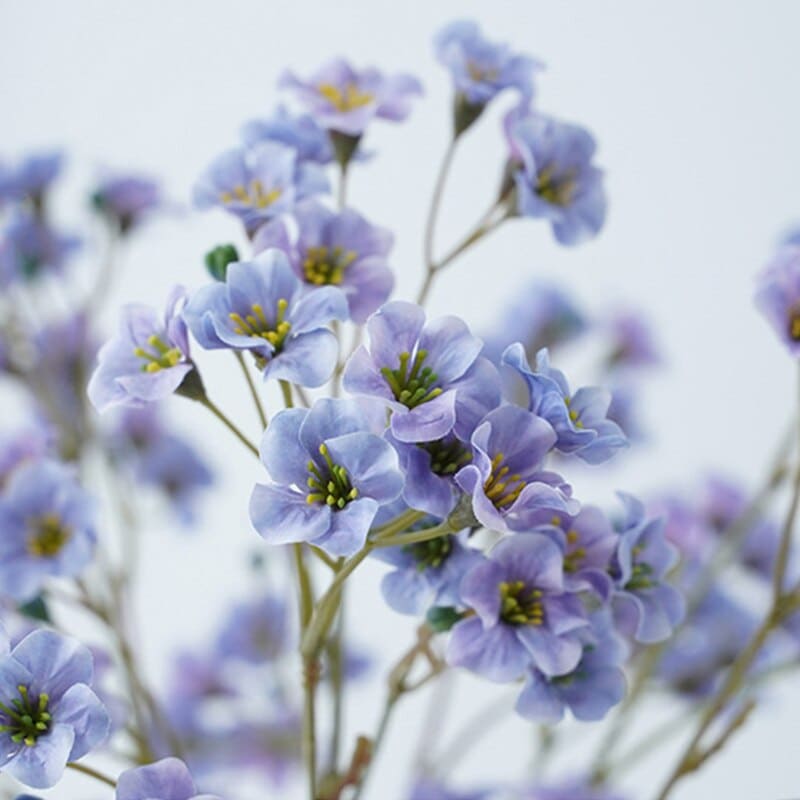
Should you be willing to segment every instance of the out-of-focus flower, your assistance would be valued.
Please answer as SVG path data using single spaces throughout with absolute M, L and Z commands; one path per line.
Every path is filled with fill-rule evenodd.
M 0 286 L 6 286 L 16 281 L 29 281 L 38 279 L 50 274 L 58 274 L 62 272 L 67 261 L 78 249 L 80 242 L 78 238 L 70 235 L 61 234 L 44 221 L 27 212 L 16 212 L 0 234 Z
M 388 442 L 370 432 L 366 417 L 354 401 L 327 399 L 319 399 L 311 409 L 287 409 L 276 415 L 264 435 L 261 447 L 261 458 L 273 483 L 255 486 L 250 505 L 250 516 L 256 530 L 271 544 L 308 541 L 337 556 L 352 554 L 363 545 L 379 507 L 395 500 L 402 492 L 403 480 L 396 454 Z
M 91 200 L 93 207 L 110 222 L 123 235 L 128 233 L 154 212 L 162 203 L 160 188 L 157 182 L 149 178 L 137 175 L 118 174 L 105 177 L 92 193 Z
M 216 650 L 224 659 L 239 659 L 255 664 L 261 664 L 274 661 L 286 652 L 289 634 L 288 615 L 286 606 L 282 599 L 272 595 L 266 595 L 256 599 L 237 604 L 228 615 L 217 638 Z
M 94 406 L 101 412 L 115 405 L 139 406 L 166 398 L 177 390 L 189 372 L 194 369 L 189 353 L 189 344 L 186 326 L 181 315 L 187 294 L 183 287 L 178 286 L 173 289 L 168 298 L 164 316 L 161 320 L 153 308 L 137 304 L 125 306 L 117 335 L 107 342 L 101 349 L 98 356 L 98 364 L 89 382 L 88 395 Z
M 394 300 L 386 304 L 367 320 L 369 346 L 360 346 L 349 360 L 345 369 L 343 386 L 351 394 L 379 398 L 391 411 L 391 428 L 393 436 L 404 442 L 426 442 L 441 439 L 452 431 L 468 436 L 476 421 L 474 408 L 492 407 L 498 403 L 499 387 L 496 380 L 487 380 L 485 368 L 491 369 L 487 362 L 479 357 L 482 342 L 471 334 L 465 323 L 456 317 L 448 316 L 426 323 L 424 312 L 418 305 Z
M 64 157 L 60 151 L 45 151 L 27 156 L 15 167 L 8 168 L 5 180 L 6 191 L 10 197 L 18 201 L 29 200 L 38 214 L 41 212 L 45 196 L 51 185 L 58 177 L 63 169 Z
M 247 150 L 239 148 L 227 151 L 215 159 L 196 184 L 193 191 L 194 204 L 201 210 L 219 206 L 241 219 L 249 235 L 253 235 L 260 224 L 292 209 L 296 202 L 306 197 L 327 191 L 328 184 L 323 173 L 317 165 L 308 162 L 298 163 L 297 152 L 292 148 L 274 141 L 265 141 Z
M 517 679 L 533 666 L 549 677 L 571 673 L 576 667 L 584 653 L 580 632 L 589 623 L 578 595 L 565 591 L 563 576 L 563 557 L 558 547 L 546 537 L 533 533 L 521 533 L 501 540 L 492 550 L 488 559 L 469 571 L 462 582 L 460 591 L 462 602 L 477 614 L 458 623 L 453 629 L 447 653 L 448 662 L 456 666 L 463 666 L 491 680 L 503 682 Z
M 759 277 L 755 298 L 756 305 L 772 326 L 780 339 L 794 356 L 800 355 L 800 245 L 791 244 L 781 247 Z
M 604 787 L 595 787 L 589 779 L 577 779 L 573 778 L 565 782 L 536 788 L 528 795 L 523 800 L 628 800 L 628 798 Z
M 358 213 L 349 209 L 336 213 L 319 203 L 311 201 L 297 207 L 291 218 L 283 218 L 261 227 L 254 240 L 254 253 L 270 248 L 278 248 L 286 253 L 295 272 L 302 281 L 312 287 L 333 286 L 340 288 L 347 298 L 350 317 L 356 323 L 362 323 L 386 301 L 394 285 L 393 273 L 386 262 L 393 243 L 393 234 L 388 230 L 372 225 Z
M 296 151 L 298 159 L 302 162 L 313 162 L 324 166 L 332 162 L 335 157 L 328 133 L 320 126 L 310 114 L 292 115 L 282 106 L 278 106 L 271 117 L 249 121 L 243 127 L 241 133 L 242 139 L 247 147 L 252 148 L 265 141 L 277 142 L 292 148 Z
M 77 484 L 72 470 L 55 462 L 43 461 L 23 465 L 13 472 L 0 502 L 0 529 L 4 533 L 0 539 L 0 592 L 21 601 L 32 600 L 50 576 L 77 576 L 91 562 L 96 541 L 94 500 Z
M 429 778 L 420 778 L 413 786 L 409 800 L 483 800 L 489 796 L 490 792 L 486 790 L 469 791 L 455 790 L 445 786 L 436 780 Z
M 657 366 L 663 361 L 648 320 L 641 314 L 632 310 L 614 313 L 606 324 L 611 341 L 606 363 L 610 369 L 638 369 Z
M 265 379 L 272 378 L 312 387 L 320 386 L 331 376 L 336 363 L 338 345 L 335 337 L 326 325 L 334 320 L 346 320 L 348 315 L 346 298 L 338 288 L 324 285 L 309 292 L 292 270 L 285 253 L 272 249 L 260 253 L 253 261 L 231 263 L 227 270 L 225 283 L 215 282 L 194 292 L 183 314 L 193 335 L 202 347 L 209 349 L 226 348 L 251 351 L 256 357 Z
M 50 788 L 58 782 L 68 761 L 77 761 L 106 738 L 110 723 L 106 711 L 90 687 L 93 676 L 92 658 L 89 650 L 76 641 L 51 631 L 39 630 L 30 634 L 10 651 L 6 642 L 0 662 L 0 769 L 25 784 L 37 788 Z
M 593 137 L 586 129 L 539 114 L 529 114 L 518 119 L 509 126 L 512 160 L 516 160 L 513 176 L 516 189 L 516 212 L 523 216 L 545 219 L 551 224 L 555 238 L 563 245 L 574 245 L 596 236 L 603 226 L 606 215 L 606 198 L 603 186 L 603 172 L 593 164 L 596 145 Z
M 599 387 L 583 387 L 572 394 L 563 373 L 550 366 L 548 353 L 546 349 L 537 353 L 535 369 L 530 368 L 522 344 L 516 343 L 507 348 L 503 356 L 503 362 L 517 371 L 526 383 L 530 392 L 529 407 L 531 411 L 549 422 L 557 434 L 556 448 L 563 453 L 575 455 L 590 464 L 598 464 L 612 457 L 616 451 L 627 446 L 628 442 L 619 426 L 606 417 L 612 397 L 608 391 Z

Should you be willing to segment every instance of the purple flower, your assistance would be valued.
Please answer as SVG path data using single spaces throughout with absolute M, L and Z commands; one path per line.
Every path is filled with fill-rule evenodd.
M 289 632 L 289 623 L 286 605 L 280 597 L 265 595 L 256 599 L 237 604 L 230 612 L 217 638 L 216 651 L 225 659 L 238 659 L 255 664 L 261 664 L 274 661 L 287 651 Z
M 505 682 L 517 679 L 533 666 L 548 676 L 564 675 L 574 670 L 584 653 L 580 630 L 588 625 L 581 601 L 576 594 L 566 592 L 563 579 L 563 557 L 557 546 L 546 537 L 532 533 L 522 533 L 502 540 L 493 548 L 488 558 L 468 572 L 461 584 L 461 600 L 477 614 L 460 622 L 453 629 L 447 653 L 448 662 L 455 666 L 463 666 L 493 681 Z
M 41 209 L 46 192 L 62 171 L 64 159 L 63 154 L 57 150 L 32 154 L 27 157 L 15 168 L 9 168 L 5 181 L 7 193 L 16 200 L 22 200 L 29 199 L 37 209 Z
M 11 476 L 17 468 L 27 463 L 38 461 L 51 452 L 53 444 L 53 432 L 44 425 L 32 421 L 31 424 L 18 425 L 13 432 L 0 434 L 0 491 L 4 490 Z
M 135 175 L 120 174 L 106 176 L 93 192 L 91 198 L 94 208 L 110 221 L 122 234 L 126 234 L 139 224 L 162 204 L 160 189 L 156 182 L 146 177 Z
M 503 353 L 503 363 L 513 368 L 525 381 L 529 390 L 529 407 L 531 411 L 549 422 L 557 434 L 556 449 L 563 453 L 576 455 L 589 464 L 597 464 L 609 459 L 618 450 L 627 446 L 627 440 L 618 425 L 607 418 L 611 397 L 607 390 L 597 387 L 583 387 L 572 395 L 564 374 L 550 366 L 548 353 L 545 348 L 537 353 L 535 370 L 530 368 L 522 344 L 516 342 Z
M 119 776 L 116 793 L 116 800 L 220 800 L 215 796 L 198 794 L 190 772 L 183 762 L 175 758 L 166 758 L 152 764 L 127 770 Z
M 89 382 L 88 396 L 99 412 L 116 405 L 139 406 L 163 399 L 175 392 L 193 367 L 189 353 L 189 345 L 186 327 L 181 315 L 187 295 L 183 287 L 177 286 L 170 293 L 163 319 L 150 307 L 137 304 L 125 306 L 117 335 L 103 346 L 98 355 L 98 365 Z
M 37 788 L 50 788 L 58 782 L 68 761 L 77 761 L 106 738 L 110 723 L 106 711 L 90 687 L 93 676 L 92 657 L 88 649 L 76 641 L 51 631 L 37 630 L 27 636 L 10 651 L 6 642 L 0 661 L 0 769 L 25 784 Z
M 50 576 L 76 577 L 91 561 L 96 541 L 94 500 L 77 484 L 72 470 L 56 462 L 42 461 L 23 465 L 14 471 L 0 501 L 0 586 L 0 592 L 22 601 L 33 599 Z
M 661 354 L 654 339 L 653 334 L 647 319 L 642 315 L 633 311 L 622 311 L 614 314 L 608 322 L 608 327 L 611 338 L 610 352 L 607 358 L 607 366 L 613 369 L 625 368 L 634 369 L 657 366 L 662 362 Z
M 800 355 L 800 245 L 786 245 L 781 247 L 759 277 L 755 300 L 756 305 L 772 326 L 779 337 L 787 347 L 792 355 Z
M 409 115 L 412 99 L 422 93 L 422 86 L 416 78 L 405 74 L 390 76 L 385 76 L 375 69 L 356 70 L 342 59 L 334 59 L 323 66 L 307 80 L 300 79 L 293 72 L 286 72 L 279 81 L 280 86 L 293 89 L 302 102 L 306 105 L 317 123 L 327 130 L 359 138 L 373 118 L 379 118 L 395 121 L 402 121 Z
M 367 320 L 370 345 L 358 348 L 348 361 L 344 374 L 344 388 L 352 394 L 381 399 L 391 410 L 391 431 L 395 438 L 404 442 L 427 442 L 443 438 L 452 431 L 468 435 L 475 422 L 474 408 L 493 407 L 485 398 L 500 395 L 496 381 L 487 380 L 484 360 L 479 358 L 482 342 L 471 334 L 463 321 L 451 315 L 426 323 L 424 312 L 418 305 L 394 300 L 386 304 Z
M 455 606 L 459 604 L 459 586 L 465 574 L 483 560 L 478 551 L 468 546 L 466 533 L 455 536 L 444 536 L 434 539 L 409 545 L 377 549 L 373 555 L 379 559 L 393 566 L 393 570 L 385 575 L 381 583 L 381 589 L 384 599 L 391 608 L 400 613 L 418 616 L 423 614 L 433 605 Z
M 543 460 L 555 443 L 557 437 L 548 422 L 525 410 L 513 405 L 504 405 L 490 412 L 477 427 L 471 437 L 472 461 L 455 475 L 455 480 L 463 491 L 472 496 L 472 507 L 475 517 L 487 528 L 498 531 L 515 530 L 527 530 L 540 519 L 543 508 L 560 513 L 577 513 L 577 504 L 569 498 L 570 490 L 559 475 L 542 469 Z
M 664 518 L 646 519 L 644 505 L 633 497 L 620 493 L 626 515 L 612 572 L 617 587 L 613 597 L 615 615 L 619 629 L 639 642 L 650 643 L 666 640 L 685 614 L 683 597 L 675 587 L 666 582 L 666 576 L 678 560 L 677 550 L 664 538 Z
M 271 544 L 309 541 L 336 556 L 352 554 L 363 545 L 379 507 L 396 499 L 402 491 L 403 478 L 398 466 L 397 455 L 387 442 L 370 432 L 367 420 L 357 403 L 347 400 L 319 399 L 310 410 L 288 409 L 277 414 L 264 434 L 261 446 L 261 458 L 273 483 L 255 486 L 250 503 L 250 516 L 255 529 Z
M 534 90 L 533 81 L 534 75 L 543 65 L 534 59 L 512 53 L 507 45 L 493 43 L 485 39 L 478 25 L 472 21 L 455 21 L 445 26 L 435 38 L 436 59 L 451 72 L 456 92 L 456 130 L 459 134 L 474 121 L 486 105 L 504 90 L 509 88 L 517 90 L 524 101 L 530 101 Z M 465 115 L 459 124 L 459 102 L 465 104 L 461 113 Z
M 200 178 L 193 190 L 194 203 L 200 210 L 219 206 L 241 219 L 249 235 L 253 235 L 260 224 L 292 209 L 300 199 L 329 190 L 327 181 L 318 166 L 310 163 L 299 163 L 296 151 L 290 147 L 269 140 L 246 150 L 241 148 L 229 150 L 218 157 Z
M 320 386 L 329 378 L 335 366 L 338 349 L 336 338 L 325 326 L 334 319 L 347 319 L 347 304 L 344 295 L 336 287 L 325 286 L 308 292 L 293 272 L 285 254 L 277 250 L 267 250 L 249 262 L 234 262 L 228 266 L 225 283 L 215 282 L 196 291 L 187 305 L 184 316 L 195 339 L 206 349 L 228 348 L 252 351 L 266 378 L 284 380 L 310 387 Z
M 553 514 L 546 524 L 538 524 L 533 530 L 546 536 L 556 543 L 564 555 L 565 587 L 571 591 L 593 590 L 605 601 L 610 595 L 612 584 L 608 571 L 619 542 L 619 536 L 613 529 L 609 520 L 601 509 L 591 506 L 585 506 L 573 517 L 563 514 Z
M 558 242 L 564 245 L 574 245 L 597 235 L 604 224 L 606 213 L 606 200 L 603 184 L 603 174 L 592 162 L 596 147 L 594 139 L 586 129 L 539 114 L 530 114 L 517 119 L 510 127 L 511 151 L 520 161 L 515 165 L 516 209 L 521 216 L 543 218 L 549 221 Z
M 52 273 L 58 274 L 62 272 L 67 261 L 79 247 L 80 241 L 75 236 L 61 234 L 36 216 L 27 212 L 18 212 L 12 216 L 9 222 L 2 231 L 0 239 L 0 286 L 6 286 L 18 280 L 28 281 L 37 279 Z
M 491 793 L 485 790 L 469 791 L 456 791 L 446 787 L 437 781 L 429 778 L 421 778 L 414 783 L 409 800 L 484 800 Z
M 312 162 L 323 166 L 332 163 L 334 156 L 333 149 L 327 132 L 319 126 L 311 115 L 292 115 L 282 106 L 278 106 L 271 118 L 248 121 L 242 128 L 241 136 L 246 146 L 252 148 L 265 141 L 277 142 L 294 149 L 300 162 Z
M 537 787 L 526 800 L 628 800 L 622 796 L 603 787 L 596 787 L 587 779 L 570 779 L 569 781 L 555 785 Z
M 627 657 L 628 649 L 623 641 L 614 631 L 610 615 L 604 611 L 597 611 L 590 619 L 592 629 L 579 629 L 584 651 L 575 670 L 565 675 L 549 677 L 533 667 L 528 673 L 525 684 L 516 704 L 517 712 L 528 719 L 551 724 L 559 722 L 568 708 L 575 718 L 582 721 L 597 721 L 603 719 L 610 709 L 622 700 L 626 691 L 625 675 L 621 667 Z
M 311 287 L 332 286 L 340 288 L 347 298 L 350 317 L 354 322 L 361 324 L 386 301 L 394 285 L 394 277 L 386 262 L 393 243 L 393 236 L 390 231 L 372 225 L 358 213 L 349 209 L 336 213 L 319 203 L 311 201 L 297 207 L 291 218 L 277 220 L 261 227 L 253 242 L 255 254 L 267 248 L 278 248 L 286 253 L 295 272 L 302 281 Z

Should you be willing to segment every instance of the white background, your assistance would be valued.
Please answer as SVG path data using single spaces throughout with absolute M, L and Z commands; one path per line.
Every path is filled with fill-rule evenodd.
M 449 131 L 449 81 L 431 57 L 432 32 L 453 17 L 475 17 L 490 35 L 537 55 L 549 65 L 539 82 L 539 106 L 585 124 L 597 134 L 611 202 L 608 224 L 597 242 L 572 250 L 558 248 L 544 225 L 516 222 L 473 250 L 434 289 L 431 310 L 460 313 L 478 328 L 489 325 L 499 305 L 527 275 L 564 279 L 591 309 L 626 299 L 648 311 L 667 354 L 667 366 L 651 383 L 644 412 L 655 437 L 652 446 L 628 457 L 609 479 L 585 489 L 608 501 L 615 486 L 642 492 L 666 482 L 690 485 L 705 470 L 717 465 L 755 484 L 794 403 L 792 365 L 751 305 L 753 278 L 782 230 L 800 216 L 798 92 L 800 3 L 714 1 L 542 2 L 531 0 L 404 2 L 276 2 L 30 2 L 0 2 L 0 156 L 11 156 L 36 146 L 63 145 L 73 161 L 60 206 L 63 220 L 79 225 L 83 215 L 78 193 L 100 165 L 142 169 L 162 176 L 171 197 L 185 203 L 194 178 L 216 152 L 234 143 L 240 122 L 268 111 L 277 97 L 273 81 L 286 64 L 304 73 L 339 52 L 357 63 L 415 72 L 425 83 L 427 94 L 404 126 L 376 125 L 368 140 L 379 156 L 366 168 L 354 170 L 350 201 L 372 219 L 395 229 L 399 296 L 410 296 L 420 277 L 420 234 L 436 167 Z M 195 432 L 197 444 L 215 457 L 222 490 L 207 505 L 203 534 L 181 535 L 163 518 L 147 533 L 142 639 L 153 678 L 162 676 L 165 651 L 176 643 L 199 641 L 231 593 L 246 594 L 242 554 L 262 546 L 246 520 L 246 499 L 258 471 L 201 411 L 175 400 L 176 428 Z M 793 677 L 716 762 L 674 794 L 680 800 L 773 800 L 800 796 L 798 741 L 800 691 Z M 202 283 L 201 256 L 212 244 L 237 237 L 235 225 L 221 214 L 176 214 L 138 239 L 125 255 L 125 274 L 111 305 L 133 298 L 159 305 L 173 282 Z M 440 231 L 440 244 L 448 246 L 482 210 L 497 181 L 501 143 L 497 120 L 488 118 L 466 139 L 457 161 Z M 357 638 L 389 661 L 406 647 L 411 625 L 385 608 L 377 594 L 378 567 L 365 568 L 351 618 L 359 629 Z M 525 767 L 532 730 L 513 721 L 486 739 L 462 769 L 464 779 L 508 777 Z M 218 353 L 203 360 L 211 391 L 254 435 L 256 422 L 229 359 Z M 406 753 L 418 737 L 425 700 L 421 696 L 401 708 L 386 750 Z M 401 798 L 405 761 L 398 755 L 382 757 L 370 798 Z M 359 693 L 350 713 L 351 732 L 372 730 L 383 692 L 377 687 Z M 631 795 L 648 800 L 670 761 L 666 757 L 626 776 Z M 81 780 L 55 789 L 48 797 L 104 796 Z M 483 702 L 485 686 L 464 677 L 459 704 Z M 570 765 L 578 769 L 584 749 L 578 742 Z

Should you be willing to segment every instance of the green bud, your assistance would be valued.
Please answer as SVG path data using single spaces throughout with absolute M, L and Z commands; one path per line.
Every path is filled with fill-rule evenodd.
M 52 622 L 47 605 L 43 596 L 40 595 L 35 598 L 19 606 L 18 609 L 19 613 L 32 619 L 47 623 Z
M 439 633 L 448 631 L 458 622 L 463 618 L 463 613 L 453 607 L 435 606 L 429 609 L 426 616 L 427 623 L 435 632 Z
M 223 244 L 216 247 L 207 253 L 205 257 L 205 264 L 208 271 L 214 279 L 221 282 L 225 281 L 228 265 L 239 260 L 239 255 L 235 246 L 231 244 Z

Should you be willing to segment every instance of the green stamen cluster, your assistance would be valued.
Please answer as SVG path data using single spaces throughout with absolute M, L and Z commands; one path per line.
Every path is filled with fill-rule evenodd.
M 324 443 L 318 448 L 326 463 L 326 469 L 320 469 L 312 459 L 308 463 L 309 476 L 306 482 L 311 491 L 307 494 L 306 501 L 310 504 L 325 504 L 335 509 L 341 510 L 351 501 L 358 497 L 358 489 L 352 486 L 347 471 L 342 467 L 334 463 Z
M 242 317 L 239 313 L 231 312 L 228 317 L 234 324 L 234 332 L 239 335 L 257 337 L 262 338 L 272 345 L 276 353 L 280 352 L 291 330 L 291 323 L 284 319 L 288 306 L 288 301 L 282 297 L 277 303 L 274 321 L 268 320 L 261 305 L 256 303 L 251 305 L 251 313 Z
M 412 555 L 416 562 L 416 567 L 418 571 L 422 572 L 430 568 L 438 568 L 446 561 L 452 551 L 452 544 L 449 536 L 442 536 L 437 538 L 408 545 L 403 549 Z
M 141 368 L 145 372 L 152 373 L 160 371 L 161 369 L 173 367 L 179 363 L 182 357 L 181 351 L 175 347 L 170 347 L 156 333 L 147 338 L 147 343 L 152 350 L 148 350 L 140 346 L 134 348 L 134 354 L 145 361 Z
M 69 540 L 71 536 L 71 530 L 65 525 L 56 514 L 46 514 L 33 522 L 30 526 L 30 531 L 27 543 L 28 553 L 39 558 L 51 558 L 58 554 Z
M 303 263 L 303 269 L 305 280 L 310 283 L 317 286 L 328 285 L 338 285 L 342 283 L 345 271 L 357 258 L 357 253 L 351 250 L 345 251 L 343 247 L 338 245 L 331 248 L 326 246 L 308 247 Z
M 431 469 L 433 473 L 441 477 L 445 477 L 453 475 L 463 466 L 472 461 L 472 452 L 456 439 L 443 440 L 420 444 L 418 446 L 430 454 L 431 460 Z
M 535 193 L 548 203 L 561 207 L 566 207 L 571 203 L 578 187 L 576 177 L 573 171 L 557 174 L 552 165 L 544 167 L 538 172 Z
M 523 581 L 514 581 L 512 582 L 500 582 L 499 587 L 501 602 L 500 618 L 506 623 L 512 625 L 526 625 L 541 626 L 544 621 L 544 608 L 541 601 L 543 595 L 542 591 L 534 588 L 527 587 Z
M 427 350 L 418 350 L 412 362 L 410 352 L 402 352 L 399 357 L 400 366 L 393 370 L 388 367 L 381 368 L 381 373 L 390 387 L 396 400 L 410 409 L 434 399 L 442 393 L 442 389 L 434 386 L 438 377 L 430 367 L 422 367 L 427 355 Z
M 514 503 L 526 485 L 520 474 L 510 474 L 510 467 L 503 465 L 504 453 L 497 453 L 492 460 L 490 474 L 484 485 L 484 490 L 487 498 L 491 500 L 495 507 L 501 509 Z
M 18 685 L 19 697 L 12 700 L 10 706 L 0 703 L 0 710 L 9 720 L 4 724 L 0 724 L 0 731 L 10 734 L 12 741 L 17 744 L 23 743 L 27 746 L 31 747 L 35 745 L 38 738 L 48 732 L 52 721 L 52 717 L 48 710 L 49 696 L 41 692 L 35 700 L 31 697 L 27 685 Z
M 282 190 L 278 188 L 266 191 L 260 179 L 253 179 L 248 186 L 240 185 L 235 186 L 231 191 L 223 191 L 220 195 L 221 202 L 226 205 L 235 203 L 259 209 L 263 209 L 273 204 L 282 195 Z
M 651 577 L 653 573 L 652 567 L 645 563 L 638 563 L 633 566 L 631 578 L 624 587 L 627 590 L 633 591 L 650 588 L 655 584 Z

